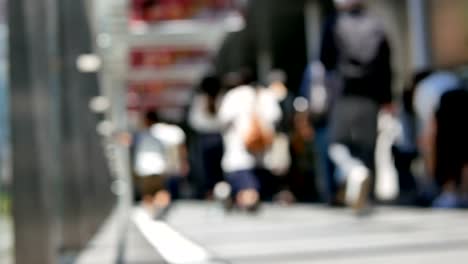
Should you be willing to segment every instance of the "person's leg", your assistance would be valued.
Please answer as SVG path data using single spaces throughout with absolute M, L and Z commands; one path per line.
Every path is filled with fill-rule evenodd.
M 349 106 L 354 113 L 349 127 L 351 135 L 349 147 L 350 147 L 351 155 L 358 160 L 362 162 L 369 172 L 370 182 L 369 195 L 374 198 L 375 174 L 375 151 L 377 140 L 378 119 L 379 107 L 375 102 L 369 99 L 356 97 L 352 101 Z
M 336 184 L 338 186 L 337 189 L 342 189 L 345 181 L 345 177 L 346 171 L 343 171 L 343 166 L 337 165 L 337 159 L 331 155 L 330 151 L 332 146 L 338 144 L 342 146 L 348 147 L 348 145 L 351 140 L 352 135 L 349 128 L 352 124 L 353 118 L 353 111 L 351 111 L 350 98 L 344 97 L 337 100 L 336 104 L 332 112 L 330 117 L 329 134 L 329 143 L 327 147 L 327 155 L 330 160 L 335 168 L 333 175 L 333 180 Z M 341 192 L 341 190 L 338 190 L 337 193 Z
M 360 160 L 374 173 L 375 169 L 375 148 L 377 140 L 377 126 L 379 109 L 377 104 L 368 99 L 362 98 L 355 98 L 350 107 L 350 111 L 354 111 L 354 115 L 350 124 L 349 129 L 351 134 L 350 143 L 350 149 L 353 156 Z
M 143 206 L 147 207 L 151 207 L 153 204 L 153 197 L 155 193 L 154 194 L 152 188 L 150 185 L 150 180 L 148 180 L 148 177 L 137 177 L 138 188 L 140 193 L 141 193 L 141 199 Z
M 324 126 L 316 129 L 315 134 L 315 144 L 314 144 L 316 156 L 316 169 L 317 179 L 318 183 L 315 185 L 319 186 L 319 191 L 321 198 L 324 202 L 329 203 L 333 202 L 335 196 L 337 191 L 337 184 L 333 175 L 332 168 L 333 164 L 332 164 L 328 154 L 329 142 L 329 132 L 328 127 Z
M 416 159 L 417 155 L 415 151 L 403 151 L 396 147 L 393 147 L 392 150 L 395 162 L 395 166 L 398 172 L 399 176 L 400 190 L 406 193 L 416 192 L 416 184 L 413 173 L 411 170 L 412 162 Z
M 205 189 L 209 196 L 212 191 L 215 185 L 219 182 L 223 180 L 223 172 L 221 168 L 221 160 L 224 152 L 223 147 L 223 143 L 221 135 L 211 134 L 207 135 L 204 135 L 202 141 L 202 154 L 203 164 L 205 175 L 206 183 Z
M 247 170 L 232 172 L 227 174 L 227 179 L 232 189 L 232 196 L 235 201 L 236 205 L 242 209 L 249 209 L 257 205 L 259 201 L 260 197 L 260 184 L 255 174 L 255 172 L 252 168 L 252 170 Z
M 206 182 L 203 161 L 202 143 L 200 135 L 192 135 L 188 143 L 188 157 L 190 169 L 187 178 L 189 189 L 184 191 L 184 192 L 192 198 L 201 200 L 205 199 L 206 189 Z
M 167 177 L 156 175 L 152 176 L 147 177 L 147 182 L 150 189 L 150 191 L 153 195 L 153 201 L 154 205 L 158 208 L 163 208 L 167 207 L 170 203 L 172 199 L 171 194 L 166 187 L 166 183 L 168 179 Z
M 335 117 L 334 124 L 334 131 L 332 134 L 333 143 L 330 148 L 330 156 L 337 166 L 337 170 L 342 177 L 340 180 L 346 182 L 345 201 L 354 208 L 359 210 L 366 206 L 369 197 L 369 193 L 372 189 L 371 176 L 374 169 L 374 159 L 375 145 L 377 134 L 377 120 L 378 106 L 369 99 L 356 97 L 348 97 L 342 99 Z
M 139 177 L 139 184 L 143 199 L 142 202 L 143 207 L 151 214 L 154 214 L 157 208 L 162 208 L 167 207 L 171 200 L 169 192 L 166 191 L 164 184 L 165 180 L 162 176 L 156 175 L 150 175 L 152 176 Z
M 274 195 L 278 192 L 279 186 L 279 179 L 272 174 L 269 170 L 263 168 L 259 168 L 254 170 L 255 177 L 257 178 L 260 185 L 260 196 L 262 200 L 268 201 L 272 201 Z
M 180 176 L 174 176 L 170 177 L 167 177 L 167 178 L 165 182 L 165 188 L 169 193 L 170 195 L 172 200 L 175 200 L 180 198 L 180 190 L 181 182 L 183 178 Z

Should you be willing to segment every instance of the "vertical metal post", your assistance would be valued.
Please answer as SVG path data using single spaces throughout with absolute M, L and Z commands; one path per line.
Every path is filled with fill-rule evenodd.
M 54 76 L 58 75 L 56 51 L 55 25 L 55 0 L 16 0 L 9 2 L 9 27 L 11 102 L 12 140 L 13 162 L 13 211 L 15 231 L 15 258 L 17 264 L 40 263 L 57 264 L 58 244 L 56 190 L 60 169 L 60 159 L 58 155 L 59 137 L 59 121 L 57 109 L 60 100 Z
M 411 38 L 412 65 L 415 70 L 422 69 L 429 67 L 431 63 L 430 52 L 430 35 L 427 20 L 428 0 L 407 0 L 408 9 L 409 25 Z
M 126 79 L 127 75 L 128 31 L 127 33 L 128 5 L 128 0 L 103 0 L 101 1 L 94 1 L 91 7 L 95 11 L 94 24 L 95 32 L 97 36 L 97 49 L 103 62 L 103 66 L 100 73 L 101 89 L 101 94 L 110 100 L 111 106 L 106 113 L 105 117 L 107 121 L 110 121 L 116 131 L 128 131 L 126 107 L 127 85 Z M 114 190 L 118 196 L 117 205 L 117 217 L 119 218 L 118 251 L 116 262 L 119 263 L 124 259 L 124 250 L 128 227 L 131 220 L 131 211 L 133 203 L 133 188 L 129 165 L 130 163 L 128 149 L 110 140 L 106 143 L 106 147 L 110 150 L 108 154 L 113 156 L 114 162 L 112 183 Z
M 63 80 L 63 92 L 64 102 L 62 110 L 63 124 L 63 147 L 65 172 L 63 188 L 66 194 L 64 212 L 64 249 L 72 254 L 84 247 L 112 208 L 112 195 L 110 191 L 111 178 L 107 161 L 105 157 L 101 138 L 96 131 L 99 120 L 98 116 L 90 111 L 88 106 L 91 98 L 99 94 L 97 73 L 88 73 L 80 72 L 77 66 L 77 61 L 80 55 L 94 53 L 94 37 L 84 0 L 60 0 L 61 47 L 63 64 L 62 72 Z
M 82 109 L 83 100 L 82 97 L 83 90 L 88 88 L 80 84 L 80 74 L 77 72 L 76 63 L 77 56 L 85 51 L 80 50 L 81 39 L 80 35 L 82 28 L 87 26 L 82 24 L 77 31 L 71 30 L 72 26 L 78 21 L 82 22 L 79 16 L 77 16 L 77 5 L 69 1 L 60 1 L 60 7 L 61 41 L 63 88 L 64 103 L 61 110 L 63 114 L 62 117 L 63 142 L 62 146 L 64 155 L 64 160 L 63 165 L 67 174 L 64 178 L 63 186 L 64 192 L 68 194 L 64 199 L 64 229 L 63 248 L 68 253 L 79 250 L 84 244 L 88 235 L 87 229 L 86 201 L 87 190 L 86 179 L 89 174 L 89 166 L 86 162 L 85 142 L 83 142 L 82 136 L 85 132 Z

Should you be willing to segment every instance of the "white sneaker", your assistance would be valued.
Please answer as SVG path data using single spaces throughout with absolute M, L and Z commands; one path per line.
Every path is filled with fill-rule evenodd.
M 369 170 L 365 166 L 361 165 L 357 165 L 352 168 L 347 178 L 346 187 L 345 200 L 346 204 L 350 206 L 355 210 L 359 211 L 363 209 L 367 206 L 369 198 L 370 186 L 370 179 Z
M 216 184 L 213 191 L 215 199 L 219 201 L 223 201 L 229 198 L 230 198 L 232 190 L 231 186 L 226 182 L 220 182 Z

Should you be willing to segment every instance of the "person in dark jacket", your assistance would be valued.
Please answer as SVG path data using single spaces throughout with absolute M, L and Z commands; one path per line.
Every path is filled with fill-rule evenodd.
M 341 166 L 331 150 L 330 155 L 338 168 L 347 167 L 346 171 L 338 169 L 341 181 L 349 185 L 357 185 L 359 191 L 352 197 L 347 194 L 346 201 L 355 208 L 363 208 L 367 201 L 372 181 L 371 176 L 374 170 L 374 156 L 377 134 L 377 119 L 380 109 L 392 110 L 392 91 L 391 50 L 383 26 L 379 20 L 372 15 L 366 7 L 363 1 L 357 0 L 334 0 L 339 12 L 325 24 L 321 54 L 321 61 L 325 67 L 328 76 L 336 76 L 340 81 L 338 96 L 331 111 L 330 122 L 330 133 L 331 143 L 343 147 L 352 158 L 350 164 L 358 164 L 362 168 L 358 183 L 351 184 L 353 171 L 356 166 Z
M 456 117 L 465 117 L 468 113 L 468 90 L 464 89 L 457 89 L 449 91 L 442 95 L 439 107 L 434 116 L 435 142 L 435 180 L 440 189 L 440 195 L 434 202 L 432 206 L 442 208 L 455 208 L 459 207 L 468 208 L 468 140 L 467 136 L 468 132 L 468 123 Z

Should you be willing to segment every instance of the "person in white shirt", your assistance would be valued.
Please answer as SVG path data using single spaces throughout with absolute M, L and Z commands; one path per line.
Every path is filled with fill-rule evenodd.
M 154 207 L 162 209 L 167 208 L 173 198 L 178 198 L 179 184 L 180 179 L 188 174 L 188 166 L 185 145 L 185 133 L 177 126 L 159 122 L 156 112 L 152 111 L 146 111 L 144 118 L 144 123 L 145 129 L 136 136 L 133 143 L 135 148 L 134 169 L 137 177 L 138 186 L 143 198 L 143 204 L 152 211 Z
M 231 186 L 238 205 L 247 208 L 256 204 L 260 198 L 271 198 L 272 194 L 272 177 L 266 168 L 265 158 L 268 150 L 253 153 L 249 150 L 245 140 L 252 128 L 252 121 L 256 115 L 260 127 L 264 130 L 274 134 L 275 128 L 282 116 L 281 110 L 277 100 L 271 92 L 265 89 L 248 85 L 244 85 L 233 89 L 226 94 L 221 104 L 219 111 L 218 116 L 223 128 L 223 135 L 225 148 L 225 152 L 222 161 L 222 167 Z
M 151 135 L 160 141 L 164 147 L 165 153 L 165 174 L 169 177 L 176 177 L 185 176 L 188 172 L 186 161 L 186 154 L 185 145 L 186 137 L 184 131 L 179 127 L 175 125 L 164 123 L 158 123 L 153 125 L 150 129 Z

